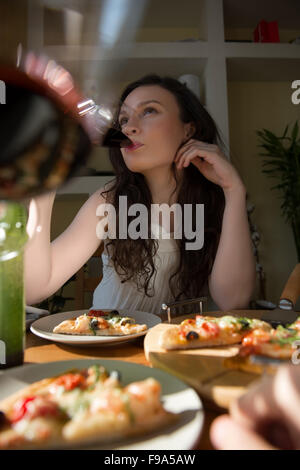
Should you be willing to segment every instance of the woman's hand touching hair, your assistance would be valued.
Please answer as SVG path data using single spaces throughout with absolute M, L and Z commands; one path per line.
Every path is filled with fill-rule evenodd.
M 218 185 L 223 189 L 225 196 L 236 191 L 245 191 L 244 185 L 237 171 L 234 167 L 223 154 L 218 146 L 197 140 L 193 139 L 189 139 L 178 151 L 174 160 L 178 170 L 188 167 L 191 163 L 196 166 L 201 173 L 210 181 Z

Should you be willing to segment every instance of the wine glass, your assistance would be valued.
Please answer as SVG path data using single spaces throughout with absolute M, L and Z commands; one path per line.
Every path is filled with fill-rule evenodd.
M 24 298 L 23 265 L 24 247 L 28 240 L 33 238 L 38 227 L 38 216 L 37 209 L 33 207 L 35 203 L 22 204 L 15 201 L 0 201 L 0 327 L 1 355 L 0 368 L 15 366 L 23 362 L 24 350 L 25 320 L 25 302 Z M 30 211 L 31 214 L 28 221 L 27 208 L 29 204 L 33 205 Z

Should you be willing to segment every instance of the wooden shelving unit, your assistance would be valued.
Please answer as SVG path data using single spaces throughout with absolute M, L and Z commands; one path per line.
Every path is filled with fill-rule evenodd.
M 299 2 L 295 0 L 280 1 L 274 0 L 243 2 L 239 0 L 168 0 L 149 0 L 145 18 L 138 34 L 137 40 L 129 55 L 120 77 L 116 80 L 120 82 L 120 89 L 125 83 L 151 72 L 178 77 L 184 74 L 194 74 L 199 77 L 202 101 L 217 123 L 226 147 L 230 149 L 229 134 L 229 117 L 227 91 L 228 81 L 236 80 L 241 81 L 292 81 L 299 78 L 300 64 L 300 45 L 284 43 L 269 44 L 263 43 L 229 42 L 225 32 L 231 27 L 249 28 L 253 31 L 258 21 L 268 15 L 282 23 L 283 29 L 298 30 L 300 36 L 300 19 Z M 28 12 L 28 48 L 39 49 L 58 60 L 75 73 L 80 68 L 89 66 L 90 57 L 101 59 L 101 55 L 91 44 L 83 47 L 45 44 L 44 39 L 45 26 L 42 8 L 38 12 L 31 1 Z M 75 190 L 75 184 L 70 184 L 69 189 Z M 118 53 L 110 60 L 118 60 Z M 151 37 L 151 42 L 145 42 L 145 38 Z M 90 194 L 90 182 L 86 189 Z M 182 38 L 176 41 L 176 34 Z M 110 65 L 104 62 L 103 67 Z

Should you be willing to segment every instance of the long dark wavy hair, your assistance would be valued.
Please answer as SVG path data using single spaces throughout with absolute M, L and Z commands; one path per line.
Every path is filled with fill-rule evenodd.
M 176 240 L 180 253 L 180 261 L 174 272 L 170 273 L 169 284 L 174 300 L 197 297 L 208 294 L 208 277 L 211 272 L 219 242 L 225 203 L 223 190 L 217 185 L 207 180 L 193 164 L 183 169 L 183 177 L 179 187 L 176 171 L 174 162 L 172 168 L 178 192 L 177 204 L 181 206 L 184 215 L 184 204 L 191 204 L 193 209 L 193 231 L 195 226 L 196 204 L 204 204 L 204 244 L 201 250 L 185 250 L 185 243 L 192 241 L 186 239 L 182 229 L 182 239 Z M 115 178 L 108 190 L 101 194 L 107 194 L 106 199 L 115 206 L 117 217 L 116 231 L 118 235 L 119 196 L 127 196 L 128 208 L 131 204 L 138 203 L 144 204 L 148 210 L 149 239 L 111 239 L 107 244 L 116 271 L 121 278 L 121 282 L 131 281 L 135 282 L 139 291 L 150 297 L 154 295 L 151 279 L 156 273 L 154 258 L 158 248 L 158 241 L 151 237 L 151 209 L 152 197 L 148 186 L 143 175 L 129 170 L 125 163 L 119 148 L 109 148 L 110 160 L 115 172 Z M 122 104 L 130 93 L 139 86 L 157 85 L 169 91 L 176 98 L 180 111 L 180 118 L 183 123 L 194 123 L 195 131 L 192 137 L 210 144 L 222 145 L 222 141 L 214 121 L 194 93 L 179 81 L 170 77 L 161 77 L 157 75 L 148 75 L 128 85 L 121 96 L 118 113 Z M 136 217 L 128 217 L 128 223 Z M 117 115 L 114 124 L 118 126 Z

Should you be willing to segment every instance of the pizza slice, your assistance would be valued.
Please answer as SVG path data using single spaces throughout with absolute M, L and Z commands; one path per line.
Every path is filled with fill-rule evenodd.
M 224 364 L 227 367 L 257 373 L 261 373 L 265 371 L 273 373 L 277 370 L 277 367 L 291 361 L 293 355 L 300 343 L 300 316 L 294 323 L 285 327 L 280 325 L 275 329 L 268 331 L 264 331 L 258 328 L 245 336 L 242 341 L 242 344 L 238 354 L 234 357 L 225 359 Z M 261 364 L 259 360 L 253 360 L 253 357 L 262 356 Z M 264 358 L 269 358 L 274 361 L 264 361 Z
M 265 356 L 280 359 L 291 359 L 294 350 L 293 343 L 300 340 L 300 330 L 298 331 L 290 326 L 288 327 L 278 326 L 277 328 L 268 332 L 264 332 L 259 329 L 255 330 L 244 338 L 242 344 L 240 351 L 240 355 L 245 357 L 251 355 L 251 354 Z
M 87 313 L 67 320 L 65 320 L 58 325 L 54 327 L 53 332 L 54 333 L 73 335 L 92 336 L 120 336 L 137 334 L 147 330 L 147 324 L 137 324 L 134 318 L 120 315 L 117 310 L 108 311 L 96 310 L 91 310 Z
M 228 345 L 240 343 L 245 335 L 254 329 L 259 328 L 267 331 L 271 329 L 271 325 L 259 319 L 251 319 L 243 317 L 235 317 L 230 315 L 226 315 L 221 317 L 216 317 L 198 315 L 193 319 L 186 319 L 180 324 L 166 330 L 162 333 L 160 340 L 160 346 L 166 350 L 200 348 L 215 346 Z
M 133 436 L 138 436 L 153 430 L 158 430 L 176 420 L 176 415 L 165 410 L 160 402 L 161 387 L 158 381 L 152 378 L 122 386 L 118 372 L 113 370 L 110 374 L 103 366 L 95 365 L 83 370 L 73 370 L 55 377 L 42 380 L 31 385 L 0 402 L 0 449 L 56 448 L 87 445 L 111 442 Z

